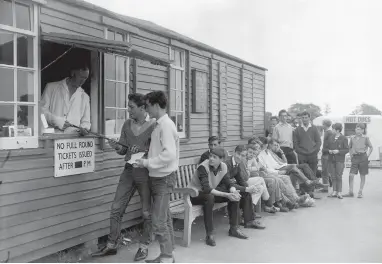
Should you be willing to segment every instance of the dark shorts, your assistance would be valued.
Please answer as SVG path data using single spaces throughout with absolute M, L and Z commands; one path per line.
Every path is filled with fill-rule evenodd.
M 368 168 L 369 163 L 367 155 L 366 154 L 353 155 L 352 159 L 351 160 L 351 164 L 350 173 L 353 174 L 358 174 L 358 171 L 360 175 L 367 175 L 369 172 L 369 166 Z

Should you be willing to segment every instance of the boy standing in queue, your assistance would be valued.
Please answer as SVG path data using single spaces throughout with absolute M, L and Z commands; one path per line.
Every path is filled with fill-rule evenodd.
M 157 119 L 155 128 L 151 136 L 151 141 L 147 159 L 139 159 L 136 161 L 138 166 L 148 168 L 149 172 L 150 184 L 151 192 L 153 200 L 152 209 L 152 226 L 153 232 L 160 245 L 160 254 L 155 260 L 146 260 L 147 263 L 176 262 L 173 255 L 174 243 L 173 227 L 170 209 L 169 210 L 170 194 L 172 193 L 176 180 L 175 172 L 178 168 L 179 160 L 179 138 L 177 130 L 174 123 L 169 117 L 166 112 L 168 100 L 165 94 L 161 91 L 154 91 L 145 95 L 146 109 L 151 118 Z

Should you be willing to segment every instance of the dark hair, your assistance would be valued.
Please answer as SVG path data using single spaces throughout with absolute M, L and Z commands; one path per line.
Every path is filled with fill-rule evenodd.
M 301 118 L 301 113 L 297 113 L 296 116 L 296 118 Z
M 289 116 L 290 116 L 286 110 L 285 109 L 281 109 L 283 110 L 280 110 L 278 115 L 279 115 L 280 118 L 281 114 L 285 113 Z
M 273 139 L 269 139 L 268 141 L 268 145 L 273 145 L 271 144 L 277 143 L 276 140 Z
M 242 153 L 242 152 L 247 150 L 246 146 L 244 145 L 239 145 L 235 148 L 235 152 Z
M 145 106 L 146 104 L 145 100 L 144 99 L 144 95 L 139 93 L 132 93 L 134 94 L 129 94 L 128 96 L 128 100 L 134 102 L 138 107 Z
M 357 129 L 357 127 L 362 129 L 366 129 L 366 125 L 362 123 L 358 123 L 356 126 Z
M 273 116 L 269 119 L 272 120 L 280 121 L 279 120 L 277 116 Z
M 334 125 L 333 123 L 332 129 L 334 130 L 338 130 L 336 131 L 342 132 L 343 127 L 341 123 L 336 123 Z
M 259 137 L 260 142 L 263 144 L 268 144 L 268 138 L 264 137 Z
M 259 140 L 259 138 L 255 136 L 253 137 L 248 140 L 248 144 L 252 144 Z
M 158 104 L 161 109 L 166 109 L 167 105 L 168 102 L 167 97 L 164 92 L 160 91 L 154 91 L 149 93 L 144 96 L 144 100 L 149 102 L 151 105 Z
M 79 64 L 72 69 L 74 71 L 90 71 L 90 70 L 87 64 Z
M 301 118 L 303 116 L 308 116 L 310 119 L 311 116 L 309 112 L 305 111 L 304 111 L 301 113 L 300 114 Z
M 247 150 L 252 149 L 253 150 L 257 150 L 255 148 L 255 144 L 257 143 L 252 143 L 254 144 L 249 144 L 245 147 L 247 147 Z
M 333 126 L 332 125 L 332 121 L 328 119 L 324 119 L 326 120 L 323 120 L 322 124 L 327 127 Z
M 220 139 L 216 136 L 212 136 L 208 138 L 208 142 L 209 144 L 213 142 L 214 141 L 218 141 L 219 145 L 221 143 Z

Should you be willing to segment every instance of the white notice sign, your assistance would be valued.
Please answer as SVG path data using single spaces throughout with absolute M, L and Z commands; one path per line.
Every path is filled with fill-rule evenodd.
M 95 147 L 94 138 L 74 138 L 72 139 L 67 139 L 55 140 L 54 144 L 55 166 L 55 177 L 58 177 L 72 175 L 90 172 L 93 172 L 95 168 Z

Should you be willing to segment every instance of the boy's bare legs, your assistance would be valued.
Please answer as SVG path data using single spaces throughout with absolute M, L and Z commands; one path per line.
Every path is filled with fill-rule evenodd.
M 349 175 L 349 193 L 342 196 L 345 197 L 354 197 L 353 186 L 354 188 L 354 177 L 355 175 L 351 173 Z
M 360 175 L 361 180 L 360 184 L 360 188 L 358 194 L 358 198 L 362 198 L 363 189 L 365 184 L 366 176 L 367 175 Z

